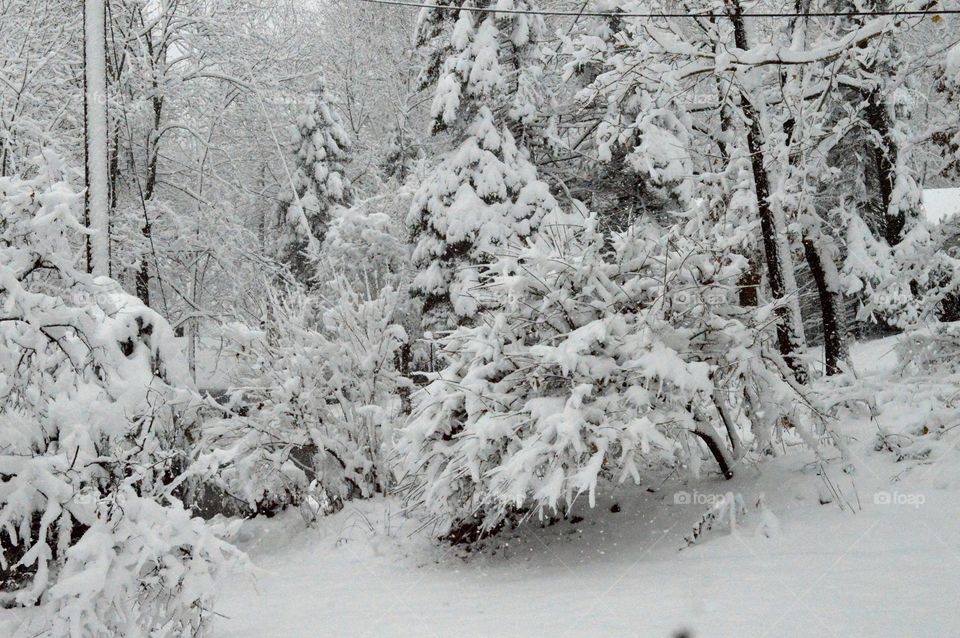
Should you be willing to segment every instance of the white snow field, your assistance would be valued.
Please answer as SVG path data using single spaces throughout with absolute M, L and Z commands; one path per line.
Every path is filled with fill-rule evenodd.
M 345 510 L 307 530 L 297 512 L 247 523 L 239 539 L 258 568 L 255 574 L 235 574 L 223 581 L 215 635 L 221 638 L 348 636 L 478 637 L 483 636 L 656 636 L 739 637 L 768 636 L 956 636 L 960 634 L 960 470 L 954 445 L 960 438 L 944 436 L 925 457 L 897 462 L 895 453 L 875 450 L 878 431 L 895 432 L 897 424 L 883 422 L 892 409 L 875 418 L 848 418 L 837 426 L 849 443 L 852 466 L 842 466 L 836 448 L 827 448 L 824 470 L 810 451 L 785 449 L 781 457 L 739 467 L 738 477 L 722 481 L 705 462 L 700 480 L 676 476 L 646 476 L 644 485 L 622 484 L 589 510 L 585 498 L 571 518 L 544 527 L 535 520 L 503 534 L 474 552 L 438 545 L 420 521 L 404 516 L 396 499 L 350 503 Z M 685 538 L 703 513 L 727 491 L 741 494 L 746 511 L 733 530 L 727 521 L 688 547 Z M 857 346 L 855 353 L 860 375 L 887 374 L 896 364 L 892 338 Z M 924 420 L 923 409 L 901 414 L 904 422 Z

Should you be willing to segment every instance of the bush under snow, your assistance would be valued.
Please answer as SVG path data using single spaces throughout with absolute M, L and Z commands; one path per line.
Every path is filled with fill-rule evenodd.
M 95 279 L 75 268 L 78 240 L 85 231 L 75 217 L 83 199 L 68 184 L 69 173 L 53 155 L 38 158 L 34 178 L 0 178 L 0 406 L 0 602 L 6 605 L 43 606 L 23 630 L 29 636 L 201 636 L 209 625 L 217 570 L 239 555 L 218 530 L 191 516 L 181 503 L 183 483 L 191 468 L 188 439 L 192 426 L 188 372 L 166 321 L 105 277 Z
M 487 290 L 502 303 L 498 310 L 481 315 L 475 326 L 457 329 L 445 342 L 449 365 L 418 395 L 414 415 L 399 440 L 407 497 L 439 520 L 439 529 L 460 540 L 490 531 L 524 512 L 545 516 L 563 513 L 583 493 L 592 503 L 603 479 L 640 481 L 645 464 L 699 465 L 701 441 L 729 477 L 737 460 L 750 450 L 768 452 L 781 424 L 793 423 L 810 442 L 809 420 L 783 362 L 762 332 L 763 315 L 736 305 L 736 284 L 748 264 L 741 256 L 713 252 L 657 227 L 634 227 L 607 243 L 592 219 L 584 224 L 571 220 L 547 222 L 531 245 L 514 256 L 517 266 L 489 277 Z

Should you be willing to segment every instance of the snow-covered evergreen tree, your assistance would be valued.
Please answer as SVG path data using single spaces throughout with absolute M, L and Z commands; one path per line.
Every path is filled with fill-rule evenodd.
M 581 31 L 573 38 L 565 38 L 563 48 L 567 58 L 564 75 L 567 80 L 578 80 L 585 85 L 576 94 L 576 106 L 593 117 L 583 119 L 591 125 L 577 138 L 579 147 L 559 152 L 569 154 L 573 150 L 594 155 L 599 162 L 586 165 L 580 175 L 573 176 L 573 180 L 584 179 L 593 210 L 601 214 L 603 222 L 621 230 L 633 223 L 638 215 L 659 215 L 680 210 L 688 203 L 694 169 L 692 159 L 692 121 L 686 101 L 677 98 L 677 92 L 682 90 L 675 74 L 676 68 L 658 49 L 657 43 L 646 34 L 646 21 L 618 17 L 586 19 Z M 654 10 L 652 5 L 631 0 L 604 0 L 594 4 L 594 9 L 613 13 Z
M 290 168 L 289 175 L 282 185 L 279 215 L 279 235 L 276 241 L 276 252 L 279 259 L 287 264 L 297 280 L 309 286 L 313 278 L 313 264 L 323 239 L 333 211 L 336 207 L 349 205 L 352 200 L 352 189 L 345 170 L 351 143 L 322 81 L 298 121 L 295 136 L 294 166 Z
M 422 86 L 435 86 L 432 113 L 435 131 L 451 130 L 458 144 L 423 182 L 412 204 L 407 223 L 416 244 L 412 263 L 418 271 L 410 290 L 424 301 L 424 326 L 434 328 L 449 328 L 472 319 L 482 305 L 480 289 L 484 268 L 499 256 L 507 254 L 534 231 L 543 216 L 558 206 L 545 183 L 541 182 L 523 144 L 526 128 L 538 115 L 537 79 L 541 68 L 540 36 L 543 30 L 542 19 L 537 15 L 476 12 L 470 8 L 531 9 L 532 5 L 524 1 L 507 0 L 496 2 L 445 2 L 442 6 L 464 6 L 463 10 L 423 9 L 418 26 L 417 42 L 427 59 L 421 78 Z
M 556 209 L 557 205 L 546 184 L 538 179 L 536 169 L 515 143 L 513 136 L 506 127 L 498 127 L 489 108 L 481 107 L 458 149 L 449 154 L 426 180 L 415 195 L 407 220 L 408 226 L 417 241 L 413 256 L 413 265 L 419 271 L 411 286 L 412 293 L 424 299 L 425 326 L 447 328 L 472 319 L 483 304 L 481 286 L 484 269 L 499 257 L 515 251 L 521 241 L 532 233 L 546 214 Z
M 956 288 L 955 266 L 923 218 L 919 169 L 913 157 L 916 148 L 911 111 L 916 107 L 917 62 L 905 46 L 905 37 L 912 24 L 893 20 L 888 27 L 889 37 L 869 37 L 842 58 L 841 77 L 831 89 L 835 138 L 828 150 L 842 194 L 837 197 L 835 184 L 824 189 L 836 196 L 842 224 L 838 238 L 845 249 L 840 269 L 847 293 L 859 298 L 859 319 L 902 328 L 936 314 L 938 305 Z M 839 39 L 865 27 L 866 18 L 837 18 L 827 30 L 828 36 Z M 859 7 L 889 11 L 908 6 L 903 1 L 869 0 L 863 4 L 840 0 L 836 5 L 844 9 Z M 824 78 L 838 74 L 837 64 L 824 71 Z M 941 71 L 949 67 L 950 52 L 946 53 Z M 947 121 L 958 121 L 955 108 Z M 948 80 L 941 88 L 948 90 Z M 920 66 L 929 66 L 924 59 Z
M 527 0 L 440 0 L 435 7 L 422 9 L 418 20 L 416 42 L 425 60 L 419 80 L 422 89 L 433 88 L 434 94 L 431 110 L 435 132 L 468 125 L 480 107 L 488 107 L 498 123 L 511 122 L 515 134 L 534 121 L 539 114 L 539 108 L 543 60 L 542 39 L 545 29 L 542 17 L 534 14 L 475 11 L 470 9 L 536 10 L 536 6 Z M 459 12 L 450 7 L 463 7 Z

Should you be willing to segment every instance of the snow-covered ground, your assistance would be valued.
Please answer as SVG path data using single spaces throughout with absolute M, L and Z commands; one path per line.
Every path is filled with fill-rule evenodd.
M 955 449 L 942 444 L 925 460 L 897 462 L 894 454 L 874 450 L 878 429 L 894 426 L 863 418 L 849 418 L 837 426 L 849 442 L 853 467 L 840 464 L 837 451 L 829 447 L 823 472 L 810 451 L 790 450 L 778 458 L 739 468 L 739 475 L 728 483 L 706 472 L 698 481 L 676 475 L 652 477 L 643 485 L 624 484 L 597 503 L 597 507 L 546 527 L 531 521 L 471 555 L 461 548 L 439 547 L 419 521 L 405 516 L 393 498 L 357 503 L 307 530 L 296 512 L 246 524 L 240 539 L 259 569 L 255 575 L 235 574 L 223 582 L 215 635 L 220 638 L 343 636 L 737 636 L 960 636 L 960 467 Z M 685 538 L 710 504 L 728 491 L 741 494 L 748 512 L 733 532 L 727 523 L 688 548 Z M 892 338 L 859 345 L 853 351 L 860 375 L 887 374 L 896 364 Z

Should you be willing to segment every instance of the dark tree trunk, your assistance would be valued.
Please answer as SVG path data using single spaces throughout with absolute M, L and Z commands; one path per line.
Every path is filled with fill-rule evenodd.
M 841 372 L 839 364 L 848 357 L 846 331 L 846 321 L 841 292 L 832 289 L 824 267 L 824 259 L 830 258 L 823 254 L 816 242 L 810 236 L 804 235 L 803 242 L 806 260 L 809 266 L 817 288 L 823 323 L 825 362 L 825 373 L 830 376 Z
M 762 280 L 761 273 L 755 258 L 751 257 L 749 260 L 749 269 L 743 273 L 738 282 L 739 298 L 740 305 L 744 307 L 757 307 L 759 304 L 759 288 Z
M 881 201 L 882 217 L 881 223 L 884 237 L 890 246 L 896 246 L 901 240 L 906 221 L 906 215 L 904 210 L 890 211 L 896 179 L 895 161 L 898 153 L 897 146 L 891 135 L 889 117 L 886 104 L 878 88 L 873 88 L 866 97 L 866 115 L 868 124 L 880 140 L 872 140 L 872 155 L 878 181 L 878 189 Z
M 86 96 L 87 96 L 88 86 L 86 78 L 87 72 L 87 48 L 84 44 L 83 55 L 83 81 L 82 85 L 84 96 L 83 108 L 84 154 L 84 182 L 85 186 L 84 197 L 84 212 L 83 223 L 85 227 L 89 228 L 91 224 L 90 209 L 90 155 L 87 137 L 89 129 L 89 109 Z M 84 250 L 86 269 L 87 274 L 93 273 L 92 241 L 90 236 L 86 235 L 84 241 Z M 82 10 L 82 31 L 85 35 L 87 31 L 87 20 L 85 6 Z
M 707 432 L 699 428 L 693 431 L 696 435 L 702 439 L 716 460 L 725 479 L 732 479 L 734 475 L 728 456 L 721 442 L 717 440 L 717 436 L 713 433 Z
M 145 253 L 141 257 L 140 266 L 136 274 L 136 292 L 137 296 L 144 304 L 149 306 L 150 296 L 149 284 L 150 280 L 148 260 Z M 142 228 L 142 234 L 147 245 L 150 246 L 151 236 L 151 226 L 148 224 Z
M 825 373 L 829 376 L 840 372 L 839 363 L 847 358 L 846 320 L 842 294 L 836 287 L 836 282 L 830 281 L 825 265 L 831 257 L 821 249 L 822 235 L 820 222 L 814 210 L 808 216 L 802 215 L 801 220 L 805 225 L 802 241 L 806 261 L 810 269 L 817 288 L 823 327 L 825 359 Z M 800 21 L 807 19 L 799 16 L 808 14 L 810 9 L 810 0 L 796 0 L 794 9 L 798 16 L 794 22 L 794 29 L 803 27 Z M 785 121 L 783 126 L 788 146 L 792 145 L 796 124 L 795 118 L 791 117 Z M 791 149 L 789 153 L 789 162 L 791 167 L 796 167 L 801 158 L 797 150 Z M 786 71 L 781 73 L 781 89 L 787 82 Z M 831 272 L 835 272 L 835 265 L 830 262 Z
M 746 92 L 741 90 L 742 111 L 749 122 L 747 141 L 750 154 L 767 271 L 772 295 L 779 304 L 776 311 L 778 319 L 776 331 L 779 350 L 800 384 L 806 382 L 806 373 L 799 355 L 800 343 L 791 319 L 790 308 L 784 304 L 790 291 L 786 290 L 786 282 L 783 267 L 786 256 L 782 255 L 778 243 L 776 221 L 770 203 L 769 177 L 765 167 L 765 157 L 762 143 L 763 137 L 758 114 Z M 739 48 L 746 51 L 749 47 L 739 0 L 726 0 L 731 8 L 730 15 L 734 28 L 735 45 Z
M 141 256 L 139 268 L 136 277 L 136 289 L 137 295 L 145 305 L 150 306 L 150 278 L 149 261 L 146 256 L 148 250 L 152 250 L 151 225 L 147 203 L 152 201 L 156 187 L 160 137 L 160 128 L 162 120 L 163 98 L 160 92 L 161 88 L 157 76 L 157 69 L 161 67 L 165 60 L 165 47 L 162 46 L 156 51 L 152 40 L 152 35 L 148 34 L 146 46 L 154 69 L 152 84 L 153 92 L 152 98 L 153 116 L 153 125 L 147 140 L 147 169 L 145 185 L 142 193 L 143 203 L 144 225 L 141 230 L 144 241 L 144 250 Z

